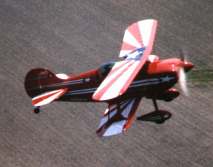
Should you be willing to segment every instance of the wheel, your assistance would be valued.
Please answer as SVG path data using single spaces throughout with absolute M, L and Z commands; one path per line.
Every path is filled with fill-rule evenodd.
M 40 109 L 41 108 L 37 107 L 35 108 L 34 108 L 33 112 L 36 114 L 40 113 Z
M 164 123 L 165 121 L 169 119 L 172 115 L 170 112 L 162 110 L 160 110 L 156 112 L 159 112 L 159 119 L 155 121 L 155 123 L 160 124 Z
M 157 111 L 155 111 L 141 116 L 137 118 L 137 120 L 144 121 L 152 122 L 157 124 L 161 124 L 165 122 L 167 120 L 173 115 L 167 111 L 159 110 Z
M 159 118 L 160 119 L 153 121 L 157 124 L 161 124 L 164 123 L 166 119 L 165 119 L 163 117 Z

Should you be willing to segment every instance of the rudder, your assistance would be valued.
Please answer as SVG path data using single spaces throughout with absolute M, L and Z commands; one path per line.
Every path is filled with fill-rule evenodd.
M 45 92 L 49 90 L 48 87 L 52 84 L 54 84 L 62 82 L 61 79 L 57 78 L 55 74 L 50 71 L 46 69 L 38 68 L 34 69 L 33 69 L 28 72 L 25 78 L 25 84 L 24 82 L 25 89 L 28 95 L 32 98 Z
M 60 78 L 49 70 L 40 68 L 35 68 L 37 69 L 32 69 L 32 70 L 28 72 L 25 78 L 25 84 L 24 82 L 26 92 L 32 99 L 32 105 L 35 107 L 39 107 L 50 103 L 57 99 L 63 95 L 67 92 L 68 88 L 61 87 L 60 84 L 65 80 Z

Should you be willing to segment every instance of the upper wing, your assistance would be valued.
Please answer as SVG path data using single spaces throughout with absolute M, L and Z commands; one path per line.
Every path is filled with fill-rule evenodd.
M 128 27 L 125 31 L 125 32 L 121 49 L 119 56 L 120 57 L 126 57 L 131 56 L 131 53 L 136 51 L 140 51 L 143 52 L 143 55 L 148 55 L 151 53 L 156 31 L 157 25 L 157 21 L 153 19 L 148 19 L 146 20 L 139 21 L 135 23 L 134 23 Z
M 130 60 L 123 60 L 125 61 L 116 62 L 107 76 L 98 88 L 93 95 L 93 99 L 96 100 L 100 100 L 100 101 L 112 99 L 124 93 L 133 79 L 135 78 L 133 77 L 137 74 L 138 68 L 139 70 L 140 61 Z
M 110 136 L 114 135 L 119 134 L 127 130 L 130 126 L 132 122 L 137 108 L 141 99 L 140 96 L 139 98 L 135 98 L 126 100 L 127 101 L 122 101 L 116 104 L 109 104 L 109 105 L 105 112 L 103 117 L 101 119 L 100 124 L 97 131 L 96 132 L 98 136 Z
M 120 57 L 125 57 L 126 59 L 124 61 L 116 62 L 110 72 L 98 88 L 93 95 L 93 99 L 102 101 L 112 99 L 117 97 L 123 94 L 128 88 L 146 61 L 151 51 L 154 40 L 156 30 L 157 22 L 156 20 L 146 20 L 140 21 L 135 23 L 128 27 L 125 33 L 123 41 L 122 48 L 120 53 Z

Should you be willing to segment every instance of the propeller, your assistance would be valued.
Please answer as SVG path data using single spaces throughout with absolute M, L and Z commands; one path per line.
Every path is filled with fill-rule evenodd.
M 187 80 L 185 72 L 183 67 L 181 67 L 178 72 L 179 80 L 178 81 L 181 89 L 185 96 L 189 96 L 189 93 L 187 85 Z
M 180 55 L 180 59 L 184 62 L 188 59 L 188 52 L 186 48 L 184 47 L 183 46 L 180 50 L 180 54 L 178 55 Z
M 187 85 L 187 79 L 186 74 L 184 68 L 185 67 L 180 67 L 179 72 L 178 70 L 179 81 L 178 79 L 179 85 L 180 87 L 185 96 L 189 96 L 189 93 Z M 184 48 L 183 47 L 180 51 L 180 58 L 183 62 L 184 64 L 188 61 L 186 61 L 188 56 L 187 56 L 188 54 L 186 49 Z

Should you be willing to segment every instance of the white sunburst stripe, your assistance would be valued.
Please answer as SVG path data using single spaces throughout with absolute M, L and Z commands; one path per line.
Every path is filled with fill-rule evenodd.
M 150 54 L 154 40 L 155 34 L 156 33 L 157 21 L 152 19 L 146 19 L 148 20 L 143 20 L 135 23 L 129 26 L 126 30 L 124 35 L 122 47 L 124 43 L 129 44 L 136 47 L 136 48 L 140 48 L 145 47 L 146 49 L 146 54 Z M 123 57 L 125 56 L 129 53 L 135 49 L 130 50 L 124 49 L 122 49 L 119 54 L 119 57 Z M 134 31 L 130 32 L 129 30 L 132 28 L 134 29 L 135 27 L 133 26 L 138 26 L 138 28 L 140 35 L 140 40 L 133 36 L 138 34 L 133 34 L 135 33 L 139 33 Z
M 111 84 L 113 83 L 111 83 L 113 79 L 114 79 L 120 75 L 120 73 L 132 63 L 132 61 L 129 61 L 129 62 L 124 65 L 125 66 L 122 66 L 111 74 L 110 72 L 108 75 L 101 84 L 98 88 L 94 95 L 95 96 L 97 96 L 95 95 L 99 93 L 99 91 L 100 91 L 106 87 L 107 85 Z M 113 71 L 113 69 L 118 68 L 116 67 L 120 66 L 120 64 L 127 62 L 125 61 L 120 61 L 122 62 L 117 62 L 113 67 L 111 70 Z
M 140 32 L 143 40 L 143 44 L 146 46 L 148 46 L 150 41 L 151 33 L 153 29 L 153 27 L 154 21 L 150 19 L 151 20 L 142 21 L 138 23 L 139 25 Z
M 130 33 L 128 29 L 125 31 L 125 33 L 124 37 L 123 42 L 125 42 L 131 45 L 136 47 L 137 48 L 141 48 L 142 47 L 142 43 L 141 45 L 137 40 L 138 39 L 134 39 L 136 38 Z
M 39 97 L 34 98 L 32 101 L 34 107 L 35 105 L 36 107 L 38 106 L 42 106 L 50 103 L 61 96 L 63 93 L 64 95 L 65 90 L 64 89 L 60 89 L 60 90 L 50 92 L 46 93 L 45 94 L 47 95 L 42 94 L 44 95 L 42 95 Z M 34 103 L 33 100 L 34 101 L 39 98 L 43 98 L 42 97 L 47 96 L 51 94 L 53 93 L 54 94 L 50 96 L 44 99 L 43 99 L 37 103 Z
M 134 72 L 140 62 L 141 61 L 135 61 L 133 65 L 129 68 L 128 67 L 127 71 L 117 78 L 115 82 L 111 84 L 111 85 L 103 94 L 100 99 L 101 100 L 106 100 L 110 98 L 114 98 L 120 95 L 120 92 L 126 83 L 129 79 L 130 77 Z
M 123 57 L 127 55 L 131 52 L 133 51 L 131 50 L 121 50 L 119 56 L 119 57 Z
M 56 90 L 44 93 L 33 98 L 32 99 L 32 100 L 36 100 L 42 97 L 52 94 L 62 91 L 64 89 L 58 89 L 60 90 Z

